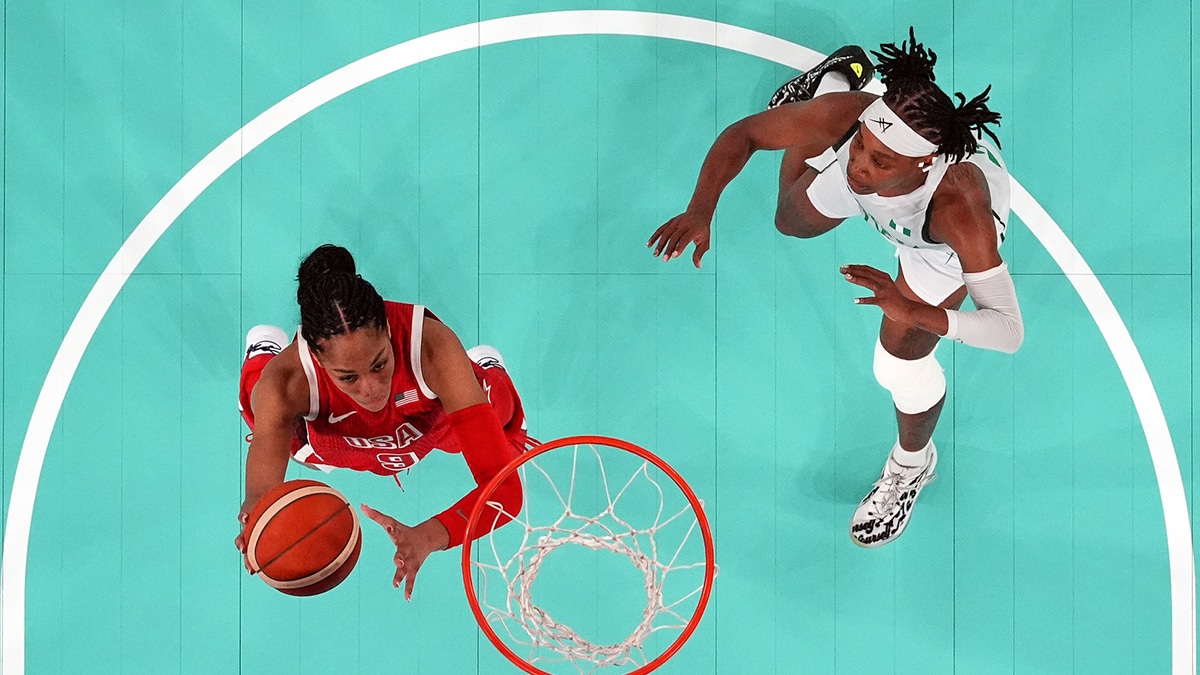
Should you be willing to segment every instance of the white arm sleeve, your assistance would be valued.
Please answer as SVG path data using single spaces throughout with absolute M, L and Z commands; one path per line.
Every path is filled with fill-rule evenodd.
M 999 266 L 977 273 L 963 273 L 964 285 L 978 310 L 970 312 L 946 310 L 948 322 L 947 337 L 971 346 L 995 350 L 1011 354 L 1017 351 L 1023 341 L 1024 329 L 1014 285 L 1006 264 L 1002 262 Z

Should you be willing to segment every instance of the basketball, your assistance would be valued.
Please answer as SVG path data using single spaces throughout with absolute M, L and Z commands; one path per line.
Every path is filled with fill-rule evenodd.
M 248 567 L 268 585 L 286 594 L 298 596 L 310 596 L 325 592 L 337 586 L 350 574 L 358 559 L 361 547 L 360 523 L 356 512 L 343 495 L 328 485 L 315 480 L 292 480 L 275 487 L 258 500 L 250 514 L 245 529 L 245 555 Z

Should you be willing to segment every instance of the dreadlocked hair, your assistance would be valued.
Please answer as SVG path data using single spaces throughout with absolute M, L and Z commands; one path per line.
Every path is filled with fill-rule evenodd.
M 948 156 L 954 163 L 976 153 L 982 134 L 986 133 L 999 147 L 1000 143 L 996 135 L 987 125 L 998 124 L 1001 116 L 987 107 L 990 85 L 981 93 L 968 101 L 962 93 L 955 93 L 958 104 L 935 84 L 934 66 L 938 60 L 935 52 L 915 40 L 914 29 L 910 27 L 909 38 L 898 47 L 893 43 L 880 44 L 881 52 L 872 52 L 878 60 L 877 70 L 887 90 L 883 97 L 885 103 L 916 132 L 938 146 L 938 154 Z
M 321 352 L 320 341 L 364 327 L 387 328 L 385 302 L 373 286 L 356 273 L 355 261 L 347 249 L 331 244 L 323 244 L 307 256 L 300 266 L 297 278 L 298 282 L 297 299 L 300 309 L 301 332 L 311 349 Z

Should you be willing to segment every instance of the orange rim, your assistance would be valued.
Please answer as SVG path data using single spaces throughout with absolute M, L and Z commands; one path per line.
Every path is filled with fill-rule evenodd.
M 705 554 L 705 569 L 703 585 L 695 609 L 681 634 L 656 658 L 632 671 L 629 675 L 642 675 L 658 668 L 680 650 L 697 628 L 710 596 L 716 570 L 714 543 L 709 524 L 700 501 L 683 477 L 663 460 L 648 450 L 623 440 L 603 436 L 585 435 L 562 438 L 537 445 L 508 464 L 488 483 L 471 511 L 467 526 L 467 533 L 475 531 L 484 506 L 499 484 L 519 468 L 537 456 L 562 447 L 577 445 L 602 445 L 627 451 L 649 462 L 665 473 L 685 495 L 695 514 L 702 535 Z M 477 598 L 472 577 L 472 554 L 474 541 L 466 541 L 462 547 L 462 569 L 467 598 L 477 622 L 494 646 L 508 659 L 527 673 L 534 675 L 550 675 L 515 653 L 498 635 L 487 620 Z

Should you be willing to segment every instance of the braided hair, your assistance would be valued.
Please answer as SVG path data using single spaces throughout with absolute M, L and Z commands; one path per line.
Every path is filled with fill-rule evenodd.
M 307 256 L 299 267 L 297 298 L 300 310 L 302 336 L 314 351 L 321 351 L 319 341 L 350 332 L 365 326 L 386 330 L 387 318 L 383 299 L 372 285 L 357 274 L 354 259 L 347 249 L 331 244 L 323 244 Z
M 937 145 L 938 153 L 949 157 L 955 163 L 977 152 L 980 133 L 986 133 L 999 147 L 999 139 L 987 125 L 994 124 L 999 125 L 1000 115 L 986 107 L 991 85 L 981 93 L 968 101 L 962 93 L 955 93 L 958 105 L 936 84 L 933 69 L 937 59 L 936 53 L 915 40 L 914 29 L 910 27 L 909 38 L 898 47 L 893 43 L 881 44 L 879 52 L 872 52 L 878 60 L 877 70 L 887 90 L 883 97 L 885 103 L 920 135 Z

